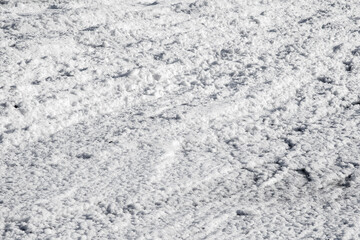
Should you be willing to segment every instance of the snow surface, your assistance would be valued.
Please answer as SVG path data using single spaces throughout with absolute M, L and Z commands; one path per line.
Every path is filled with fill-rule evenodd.
M 20 0 L 0 0 L 0 239 L 360 239 L 360 84 L 359 80 L 360 58 L 360 2 L 356 0 L 269 0 L 265 1 L 227 0 L 155 0 L 74 0 L 70 1 Z

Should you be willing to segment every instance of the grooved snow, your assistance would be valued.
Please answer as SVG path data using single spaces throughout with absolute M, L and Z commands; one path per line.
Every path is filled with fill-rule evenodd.
M 360 239 L 360 80 L 360 2 L 355 0 L 312 0 L 308 1 L 282 0 L 258 1 L 226 0 L 140 1 L 90 0 L 57 1 L 24 0 L 0 0 L 0 239 Z

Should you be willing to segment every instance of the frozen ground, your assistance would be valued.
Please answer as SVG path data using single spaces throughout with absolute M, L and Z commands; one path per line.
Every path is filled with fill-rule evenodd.
M 22 0 L 0 0 L 0 239 L 360 239 L 360 80 L 360 2 L 356 0 L 269 0 L 264 3 L 236 0 L 185 0 L 181 1 L 85 0 L 60 1 Z

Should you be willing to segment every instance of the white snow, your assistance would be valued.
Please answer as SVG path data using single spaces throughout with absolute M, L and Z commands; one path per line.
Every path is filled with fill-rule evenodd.
M 150 1 L 80 0 L 74 1 L 0 0 L 0 239 L 360 239 L 360 88 L 359 77 L 360 55 L 360 2 L 353 0 L 294 1 L 274 0 L 265 1 L 217 0 Z

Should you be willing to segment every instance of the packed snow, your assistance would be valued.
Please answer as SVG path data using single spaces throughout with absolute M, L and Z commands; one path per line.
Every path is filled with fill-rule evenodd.
M 142 0 L 138 1 L 128 0 L 0 0 L 0 239 L 308 239 L 360 239 L 360 8 L 358 0 L 220 0 Z

